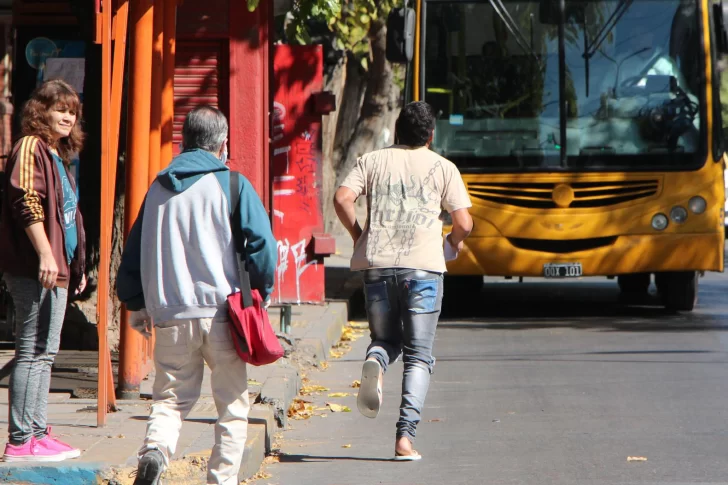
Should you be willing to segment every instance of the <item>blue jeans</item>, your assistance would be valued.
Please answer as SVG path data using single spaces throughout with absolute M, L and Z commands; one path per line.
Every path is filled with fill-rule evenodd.
M 399 419 L 397 423 L 397 438 L 406 437 L 414 442 L 416 427 L 419 422 L 435 361 L 432 352 L 436 329 L 442 305 L 443 289 L 443 274 L 419 270 L 386 268 L 364 271 L 366 306 L 372 342 L 367 351 L 367 357 L 376 359 L 384 371 L 403 354 L 404 369 Z
M 47 434 L 47 408 L 52 366 L 59 349 L 61 332 L 66 309 L 67 289 L 58 287 L 49 290 L 43 288 L 38 280 L 5 274 L 4 278 L 14 302 L 16 310 L 16 333 L 15 366 L 10 377 L 9 386 L 10 399 L 9 414 L 9 442 L 14 445 L 24 444 L 32 438 L 41 439 Z

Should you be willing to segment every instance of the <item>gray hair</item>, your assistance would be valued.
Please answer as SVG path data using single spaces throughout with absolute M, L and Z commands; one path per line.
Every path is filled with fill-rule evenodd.
M 228 134 L 228 124 L 225 115 L 218 109 L 211 106 L 200 106 L 191 110 L 186 117 L 184 123 L 182 131 L 183 141 L 183 146 L 185 150 L 194 149 L 201 149 L 209 152 L 216 153 L 220 150 Z

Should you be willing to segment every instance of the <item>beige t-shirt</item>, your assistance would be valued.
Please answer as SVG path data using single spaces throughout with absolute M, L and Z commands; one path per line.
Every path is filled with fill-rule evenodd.
M 351 263 L 351 270 L 363 270 L 373 268 L 407 268 L 444 273 L 446 269 L 443 248 L 441 211 L 445 209 L 448 213 L 473 206 L 460 174 L 453 163 L 431 151 L 427 147 L 413 148 L 396 145 L 363 155 L 341 185 L 367 197 L 367 220 L 362 237 L 358 240 Z

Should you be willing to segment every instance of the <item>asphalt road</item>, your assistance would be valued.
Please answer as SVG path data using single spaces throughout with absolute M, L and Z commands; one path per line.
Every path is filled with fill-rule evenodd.
M 296 421 L 278 437 L 282 452 L 279 462 L 265 468 L 270 477 L 256 482 L 283 485 L 459 484 L 728 484 L 728 275 L 709 274 L 701 280 L 699 307 L 691 314 L 670 314 L 651 301 L 637 307 L 620 304 L 615 281 L 587 280 L 571 283 L 488 282 L 479 301 L 446 312 L 439 326 L 435 348 L 437 362 L 415 446 L 425 458 L 415 463 L 392 463 L 402 364 L 393 365 L 385 380 L 383 411 L 375 421 L 363 417 L 356 411 L 355 390 L 348 386 L 360 376 L 361 360 L 368 342 L 366 336 L 354 343 L 351 352 L 331 362 L 329 370 L 309 374 L 312 383 L 329 387 L 331 392 L 353 392 L 352 397 L 330 398 L 327 392 L 312 397 L 315 406 L 323 408 L 326 401 L 350 406 L 352 413 L 336 413 L 320 410 L 308 420 Z M 644 457 L 648 461 L 628 461 L 628 457 Z

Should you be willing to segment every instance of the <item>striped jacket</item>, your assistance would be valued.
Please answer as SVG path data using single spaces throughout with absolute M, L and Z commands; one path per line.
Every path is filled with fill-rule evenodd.
M 38 275 L 39 259 L 25 231 L 26 227 L 39 222 L 43 224 L 59 269 L 57 286 L 75 290 L 85 270 L 85 237 L 80 209 L 76 211 L 76 222 L 78 233 L 78 246 L 71 265 L 67 264 L 63 218 L 63 196 L 61 182 L 57 167 L 47 144 L 37 137 L 27 136 L 17 141 L 7 162 L 4 192 L 0 216 L 0 272 L 6 272 L 13 275 L 36 279 Z M 68 178 L 75 190 L 75 182 L 69 171 Z

